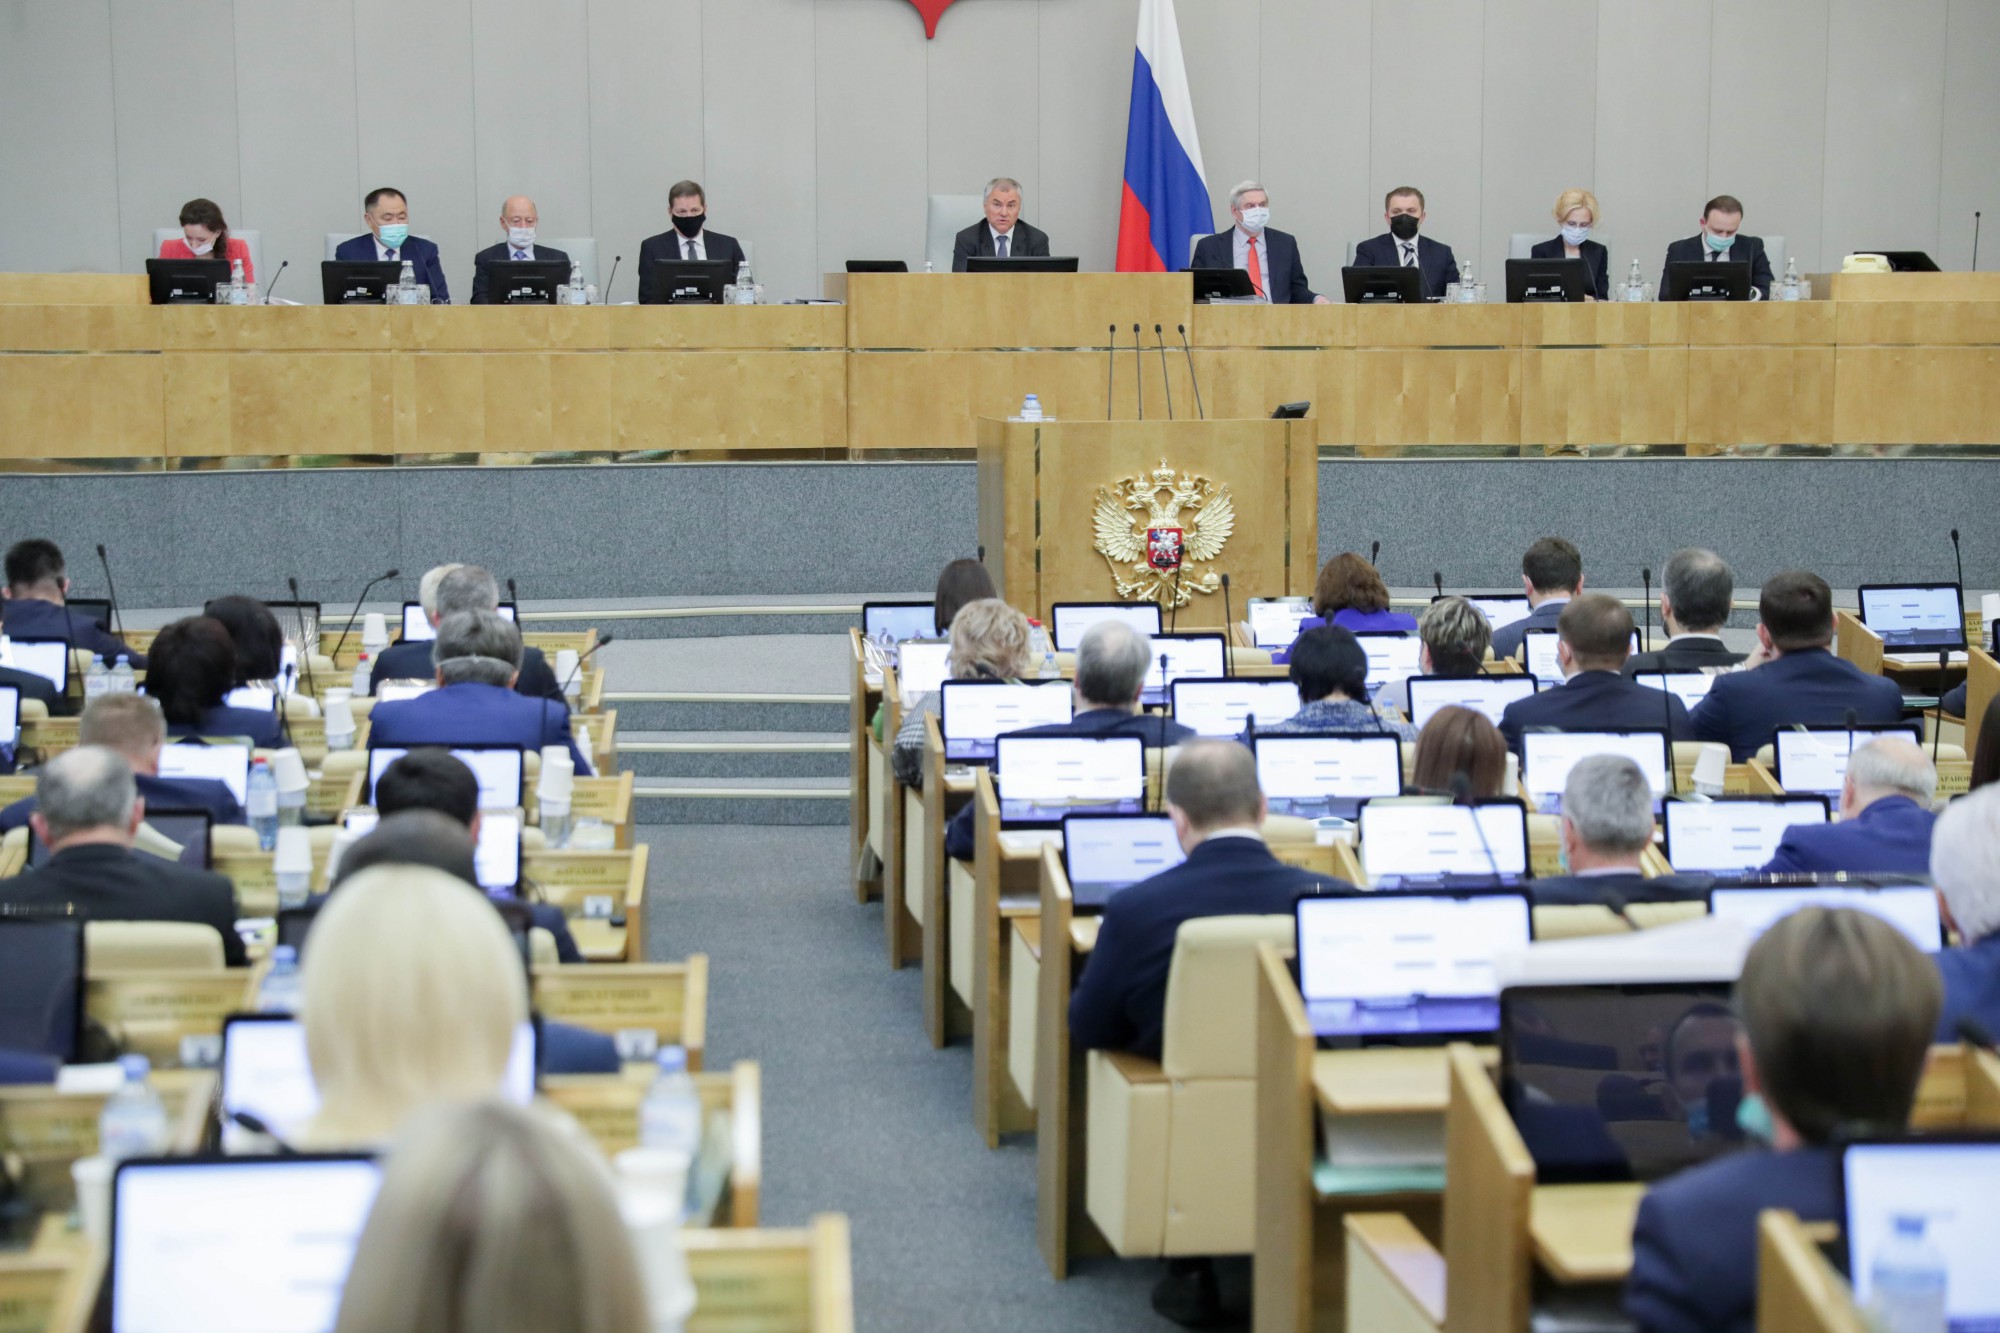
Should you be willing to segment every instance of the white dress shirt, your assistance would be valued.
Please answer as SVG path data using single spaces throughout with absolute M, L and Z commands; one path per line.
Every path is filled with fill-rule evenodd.
M 371 237 L 377 252 L 378 262 L 393 262 L 400 261 L 400 250 L 391 250 L 383 245 L 378 237 Z
M 705 229 L 691 238 L 682 237 L 677 230 L 674 235 L 678 258 L 706 261 L 707 257 L 705 249 Z
M 1392 233 L 1391 238 L 1397 248 L 1397 265 L 1407 267 L 1420 267 L 1420 237 L 1412 237 L 1408 242 L 1395 238 Z
M 1017 239 L 1014 234 L 1018 229 L 1018 225 L 1004 234 L 1008 239 L 1008 247 L 1007 258 L 1016 257 L 1015 246 Z M 1003 234 L 994 229 L 989 222 L 989 234 L 993 242 L 993 252 L 996 257 L 999 253 L 999 240 Z
M 1234 267 L 1243 271 L 1249 272 L 1249 251 L 1253 245 L 1257 248 L 1259 266 L 1258 273 L 1262 280 L 1263 290 L 1258 293 L 1259 299 L 1269 302 L 1271 281 L 1270 256 L 1266 237 L 1262 233 L 1253 238 L 1239 225 L 1232 228 L 1232 252 Z

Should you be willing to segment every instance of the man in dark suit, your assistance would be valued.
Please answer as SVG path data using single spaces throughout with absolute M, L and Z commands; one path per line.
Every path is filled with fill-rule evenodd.
M 1942 902 L 1944 919 L 1962 941 L 1959 947 L 1945 949 L 1933 956 L 1943 979 L 1945 999 L 1934 1040 L 1948 1044 L 1963 1040 L 1957 1030 L 1960 1020 L 1971 1018 L 1990 1033 L 2000 1033 L 2000 784 L 1989 784 L 1951 802 L 1937 819 L 1933 833 L 1930 872 Z
M 137 694 L 107 694 L 88 703 L 80 722 L 79 744 L 110 749 L 124 759 L 133 772 L 137 795 L 150 811 L 195 810 L 206 812 L 216 824 L 245 824 L 245 811 L 227 784 L 217 779 L 158 776 L 158 768 L 165 737 L 165 722 L 154 700 Z M 38 800 L 31 795 L 0 810 L 0 835 L 29 824 Z
M 1459 281 L 1459 272 L 1451 247 L 1418 235 L 1426 215 L 1424 195 L 1414 187 L 1398 187 L 1385 196 L 1385 217 L 1389 231 L 1355 245 L 1354 265 L 1358 267 L 1415 267 L 1421 270 L 1424 296 L 1430 300 L 1442 299 L 1448 285 Z
M 1786 1208 L 1807 1222 L 1838 1221 L 1834 1140 L 1861 1127 L 1885 1135 L 1907 1124 L 1940 1010 L 1941 989 L 1935 968 L 1893 925 L 1862 911 L 1806 908 L 1774 924 L 1749 951 L 1734 998 L 1744 1031 L 1737 1044 L 1745 1099 L 1737 1121 L 1759 1145 L 1680 1172 L 1650 1187 L 1641 1202 L 1633 1233 L 1633 1260 L 1624 1291 L 1624 1311 L 1647 1333 L 1752 1333 L 1756 1323 L 1759 1212 Z
M 701 185 L 691 180 L 680 180 L 669 189 L 671 229 L 643 240 L 639 252 L 639 304 L 665 304 L 671 295 L 656 276 L 656 263 L 666 260 L 718 262 L 730 264 L 730 281 L 734 281 L 736 271 L 745 261 L 745 254 L 736 238 L 706 229 L 705 194 Z
M 424 575 L 419 586 L 419 602 L 434 631 L 445 616 L 461 611 L 498 611 L 500 587 L 492 574 L 480 566 L 455 564 L 435 567 Z M 434 640 L 407 640 L 390 645 L 376 658 L 371 673 L 369 694 L 374 695 L 383 681 L 404 679 L 430 680 L 435 673 L 432 649 Z M 564 702 L 563 687 L 540 649 L 524 645 L 516 692 L 527 696 Z
M 1654 829 L 1653 794 L 1649 781 L 1636 763 L 1622 755 L 1598 754 L 1577 761 L 1565 781 L 1559 836 L 1564 874 L 1530 880 L 1528 886 L 1535 906 L 1602 905 L 1620 912 L 1629 903 L 1682 901 L 1702 898 L 1712 881 L 1709 876 L 1671 875 L 1647 878 L 1641 868 L 1641 857 L 1652 844 Z
M 1793 569 L 1774 576 L 1760 590 L 1759 649 L 1742 670 L 1720 676 L 1689 717 L 1694 739 L 1729 743 L 1735 762 L 1745 762 L 1771 740 L 1777 728 L 1799 724 L 1841 725 L 1851 716 L 1856 724 L 1896 723 L 1903 714 L 1902 692 L 1892 681 L 1865 673 L 1827 650 L 1835 635 L 1831 592 L 1825 581 L 1807 571 Z
M 1666 729 L 1670 741 L 1686 738 L 1689 717 L 1678 696 L 1639 685 L 1619 673 L 1629 651 L 1633 619 L 1619 600 L 1606 594 L 1584 594 L 1567 603 L 1558 618 L 1557 654 L 1565 675 L 1563 683 L 1507 705 L 1499 726 L 1511 749 L 1519 755 L 1524 730 L 1613 731 Z
M 1743 662 L 1745 655 L 1728 650 L 1720 636 L 1731 612 L 1734 586 L 1732 569 L 1712 551 L 1688 547 L 1671 555 L 1665 566 L 1659 598 L 1660 618 L 1670 637 L 1663 648 L 1631 655 L 1622 669 L 1627 678 L 1643 673 L 1685 672 L 1726 668 Z
M 406 262 L 412 264 L 415 283 L 429 286 L 432 304 L 450 304 L 450 297 L 437 244 L 409 233 L 407 200 L 400 191 L 388 186 L 372 190 L 365 198 L 364 218 L 369 234 L 353 237 L 336 247 L 335 260 L 353 262 Z
M 1581 591 L 1584 581 L 1580 553 L 1573 544 L 1560 537 L 1545 537 L 1530 545 L 1522 560 L 1523 588 L 1531 609 L 1529 617 L 1494 630 L 1492 636 L 1492 655 L 1498 661 L 1520 656 L 1528 629 L 1556 629 L 1563 608 Z
M 1744 262 L 1750 264 L 1751 300 L 1768 299 L 1773 276 L 1762 238 L 1739 233 L 1743 217 L 1743 205 L 1734 196 L 1720 195 L 1710 200 L 1704 207 L 1700 230 L 1695 236 L 1669 243 L 1659 289 L 1661 298 L 1665 300 L 1668 273 L 1673 264 L 1679 262 Z
M 115 665 L 116 657 L 123 654 L 137 670 L 146 667 L 146 656 L 129 648 L 121 638 L 106 631 L 92 616 L 69 610 L 65 601 L 70 588 L 63 553 L 51 540 L 32 538 L 21 540 L 8 549 L 4 560 L 5 588 L 0 590 L 0 631 L 12 638 L 27 640 L 67 640 L 74 648 L 103 657 L 107 667 Z
M 508 240 L 479 251 L 475 256 L 475 272 L 470 300 L 470 304 L 486 304 L 490 302 L 491 265 L 515 262 L 568 262 L 569 257 L 564 251 L 536 244 L 538 211 L 531 198 L 515 195 L 504 202 L 500 219 Z
M 1849 759 L 1839 810 L 1840 823 L 1794 826 L 1786 831 L 1763 873 L 1879 873 L 1928 875 L 1935 818 L 1930 808 L 1936 794 L 1937 774 L 1924 750 L 1903 736 L 1884 736 L 1856 748 Z
M 967 261 L 972 258 L 1048 257 L 1050 253 L 1048 235 L 1021 220 L 1022 192 L 1017 181 L 1002 177 L 989 182 L 984 193 L 985 220 L 959 231 L 954 241 L 953 272 L 967 272 Z
M 100 746 L 80 746 L 53 759 L 40 770 L 31 827 L 52 853 L 46 865 L 0 884 L 0 904 L 46 907 L 69 905 L 89 920 L 187 922 L 211 926 L 219 933 L 227 964 L 240 967 L 247 961 L 245 946 L 235 930 L 237 914 L 234 886 L 226 877 L 134 852 L 134 840 L 145 813 L 129 764 L 116 752 Z
M 58 696 L 53 682 L 43 676 L 9 667 L 0 667 L 0 688 L 14 689 L 21 704 L 31 700 L 40 701 L 52 716 L 62 715 L 65 701 Z M 0 772 L 11 772 L 13 760 L 8 757 Z
M 412 699 L 377 704 L 370 714 L 370 745 L 389 747 L 444 746 L 511 746 L 538 751 L 549 745 L 566 745 L 577 775 L 589 775 L 593 771 L 573 738 L 568 711 L 560 702 L 521 696 L 513 688 L 520 671 L 522 645 L 519 630 L 492 611 L 466 611 L 447 616 L 439 625 L 434 651 L 438 689 Z
M 1191 267 L 1247 271 L 1259 298 L 1271 303 L 1326 304 L 1329 299 L 1310 290 L 1295 237 L 1268 227 L 1270 211 L 1267 191 L 1255 181 L 1246 181 L 1232 190 L 1230 210 L 1237 224 L 1227 231 L 1203 238 L 1195 246 Z

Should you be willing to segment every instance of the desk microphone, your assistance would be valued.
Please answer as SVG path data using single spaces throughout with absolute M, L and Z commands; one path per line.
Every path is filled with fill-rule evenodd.
M 976 557 L 979 564 L 983 565 L 985 561 L 986 549 L 983 544 L 976 547 Z
M 332 656 L 336 659 L 353 627 L 353 621 L 359 617 L 361 608 L 369 592 L 380 583 L 399 576 L 399 570 L 393 568 L 367 583 L 359 596 L 348 621 L 335 645 Z
M 604 647 L 616 639 L 615 634 L 601 634 L 596 643 L 579 657 L 569 674 L 560 685 L 559 692 L 564 698 L 568 698 L 570 685 L 577 680 L 586 661 Z
M 228 1112 L 228 1119 L 241 1128 L 272 1141 L 277 1156 L 299 1156 L 298 1151 L 283 1139 L 261 1118 L 249 1112 L 239 1110 Z
M 281 262 L 280 267 L 273 276 L 265 291 L 262 303 L 268 304 L 273 290 L 289 265 L 288 259 Z
M 1663 696 L 1663 710 L 1665 725 L 1665 747 L 1667 760 L 1666 773 L 1670 797 L 1678 794 L 1674 746 L 1672 705 L 1675 697 L 1667 685 L 1665 670 L 1662 665 L 1661 676 L 1661 692 Z
M 1644 632 L 1642 642 L 1643 650 L 1650 653 L 1650 624 L 1652 612 L 1652 597 L 1650 589 L 1651 574 L 1650 567 L 1642 568 L 1642 578 L 1644 585 Z M 1665 667 L 1662 663 L 1660 668 L 1664 673 Z
M 1959 529 L 1951 528 L 1949 534 L 1954 552 L 1956 577 L 1962 595 L 1964 588 L 1964 582 Z M 1961 605 L 1961 616 L 1964 609 Z
M 301 667 L 306 680 L 308 692 L 317 698 L 318 693 L 312 666 L 312 658 L 318 645 L 305 643 L 303 600 L 300 595 L 298 580 L 292 576 L 288 576 L 287 581 L 301 633 L 300 639 Z
M 1621 894 L 1607 890 L 1600 900 L 1602 905 L 1634 932 L 1640 932 L 1643 928 L 1629 913 L 1629 903 Z
M 1232 675 L 1233 649 L 1232 645 L 1234 624 L 1230 603 L 1230 576 L 1227 572 L 1220 574 L 1221 588 L 1225 606 L 1225 654 L 1223 666 L 1224 677 L 1229 679 Z
M 1106 420 L 1110 421 L 1113 416 L 1113 407 L 1115 383 L 1115 370 L 1117 326 L 1114 322 L 1109 327 L 1110 342 L 1107 351 L 1107 397 Z
M 1186 335 L 1185 325 L 1176 325 L 1182 342 L 1190 374 L 1190 379 L 1196 401 L 1199 419 L 1205 420 L 1205 412 L 1203 408 L 1193 362 Z
M 1441 571 L 1433 571 L 1433 581 L 1438 600 L 1442 600 L 1445 594 L 1444 593 Z
M 1161 323 L 1155 323 L 1156 338 L 1162 367 L 1163 385 L 1166 396 L 1167 407 L 1170 421 L 1174 420 L 1174 413 L 1171 395 L 1171 386 L 1168 378 L 1167 357 L 1167 350 L 1164 343 L 1162 327 Z
M 1135 322 L 1133 329 L 1135 344 L 1135 362 L 1138 420 L 1144 421 L 1143 388 L 1143 371 L 1142 348 L 1140 340 L 1142 326 Z
M 1178 610 L 1181 603 L 1181 582 L 1184 569 L 1184 561 L 1175 565 L 1175 578 L 1173 588 L 1174 599 L 1169 619 L 1169 634 L 1176 632 Z
M 1981 210 L 1974 210 L 1974 230 L 1973 235 L 1971 269 L 1976 272 L 1978 268 L 1978 249 L 1980 229 Z
M 95 548 L 102 569 L 106 577 L 109 606 L 108 611 L 109 627 L 113 633 L 122 639 L 123 635 L 122 618 L 119 608 L 105 545 L 99 542 Z
M 614 256 L 614 263 L 606 283 L 601 293 L 600 298 L 601 303 L 607 305 L 611 304 L 610 298 L 612 282 L 615 282 L 615 278 L 619 265 L 622 261 L 622 256 Z
M 1934 771 L 1938 763 L 1944 714 L 1943 701 L 1947 686 L 1950 649 L 1941 649 L 1939 655 L 1938 701 L 1935 715 L 1932 720 L 1933 740 L 1933 752 L 1931 757 Z
M 519 599 L 515 580 L 510 576 L 506 582 L 510 603 L 516 607 L 516 622 L 518 627 L 519 611 Z
M 1376 540 L 1371 543 L 1371 550 L 1370 561 L 1371 567 L 1376 566 L 1381 544 L 1380 540 Z
M 1478 817 L 1479 804 L 1472 794 L 1471 778 L 1464 771 L 1454 771 L 1449 782 L 1453 805 L 1466 809 L 1493 881 L 1498 882 L 1502 876 L 1482 823 Z

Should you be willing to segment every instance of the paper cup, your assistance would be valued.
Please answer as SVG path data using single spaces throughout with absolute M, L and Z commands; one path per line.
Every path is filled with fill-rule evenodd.
M 691 1162 L 688 1154 L 677 1149 L 637 1147 L 617 1153 L 612 1161 L 623 1193 L 637 1200 L 670 1202 L 678 1215 L 683 1208 Z
M 86 1237 L 101 1250 L 108 1250 L 111 1203 L 111 1189 L 115 1163 L 108 1155 L 97 1154 L 77 1159 L 72 1163 L 72 1176 L 76 1190 L 79 1214 Z

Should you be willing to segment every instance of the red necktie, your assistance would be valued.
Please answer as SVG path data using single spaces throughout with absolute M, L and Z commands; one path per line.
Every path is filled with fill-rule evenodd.
M 1266 296 L 1257 240 L 1253 237 L 1246 245 L 1249 276 L 1257 295 L 1261 297 Z

